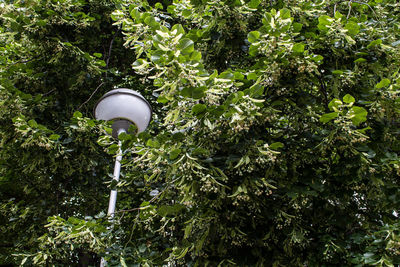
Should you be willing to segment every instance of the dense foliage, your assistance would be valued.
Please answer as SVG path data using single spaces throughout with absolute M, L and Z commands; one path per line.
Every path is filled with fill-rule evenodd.
M 116 0 L 112 1 L 78 0 L 0 0 L 0 264 L 83 266 L 99 264 L 100 257 L 105 257 L 110 266 L 392 266 L 400 263 L 400 157 L 400 71 L 400 4 L 395 0 L 343 1 L 267 0 Z M 140 92 L 153 106 L 153 119 L 147 131 L 136 136 L 122 134 L 123 166 L 121 181 L 117 184 L 110 184 L 114 157 L 118 149 L 117 142 L 108 135 L 110 124 L 93 120 L 92 109 L 97 99 L 112 88 L 131 88 Z M 109 222 L 105 213 L 110 188 L 117 188 L 119 192 L 114 224 Z

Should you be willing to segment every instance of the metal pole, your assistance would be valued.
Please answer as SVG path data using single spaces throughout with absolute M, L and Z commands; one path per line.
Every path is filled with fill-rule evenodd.
M 122 156 L 122 152 L 121 147 L 122 143 L 120 140 L 118 143 L 118 153 L 116 157 L 113 176 L 113 181 L 114 179 L 117 183 L 119 181 L 121 165 Z M 111 222 L 113 221 L 115 211 L 117 196 L 117 190 L 112 189 L 114 190 L 111 190 L 109 202 L 108 211 L 107 213 Z M 105 259 L 102 256 L 100 264 L 100 267 L 104 267 L 107 263 Z M 127 132 L 123 129 L 119 129 L 121 130 L 118 130 L 118 135 Z

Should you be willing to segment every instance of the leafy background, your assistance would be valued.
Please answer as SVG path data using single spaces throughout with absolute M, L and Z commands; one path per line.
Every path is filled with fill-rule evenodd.
M 98 265 L 101 256 L 112 266 L 320 266 L 393 266 L 400 264 L 399 209 L 399 128 L 400 4 L 393 0 L 357 1 L 336 1 L 193 0 L 155 1 L 30 0 L 26 1 L 0 1 L 0 121 L 0 265 Z M 99 97 L 110 89 L 123 87 L 138 90 L 153 106 L 153 119 L 147 131 L 136 136 L 120 135 L 123 151 L 123 172 L 119 184 L 110 184 L 114 157 L 118 149 L 117 142 L 107 135 L 110 125 L 93 119 L 92 108 Z M 105 213 L 110 188 L 117 188 L 119 192 L 114 224 L 109 222 Z

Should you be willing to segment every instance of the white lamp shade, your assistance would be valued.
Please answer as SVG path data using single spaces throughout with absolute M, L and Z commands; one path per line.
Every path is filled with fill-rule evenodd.
M 115 126 L 116 127 L 125 128 L 130 126 L 128 122 L 135 124 L 138 130 L 138 133 L 143 132 L 147 127 L 150 121 L 152 114 L 152 110 L 150 105 L 141 94 L 130 89 L 122 88 L 116 89 L 110 91 L 103 96 L 96 105 L 94 111 L 95 118 L 99 120 L 128 121 L 125 125 L 129 126 Z M 119 131 L 121 129 L 114 129 L 115 131 Z

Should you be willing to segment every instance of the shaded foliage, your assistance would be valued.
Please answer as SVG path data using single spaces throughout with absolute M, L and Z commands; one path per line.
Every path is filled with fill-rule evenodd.
M 0 190 L 1 202 L 0 263 L 31 265 L 95 265 L 104 256 L 110 265 L 135 266 L 313 266 L 393 266 L 400 263 L 399 242 L 399 101 L 400 76 L 399 5 L 395 0 L 379 0 L 364 2 L 327 0 L 323 1 L 204 0 L 146 1 L 29 0 L 1 2 L 0 31 L 1 56 L 0 115 Z M 109 124 L 92 120 L 91 109 L 102 93 L 118 87 L 131 88 L 143 94 L 153 107 L 153 120 L 147 131 L 136 136 L 122 134 L 123 171 L 119 184 L 109 184 L 113 157 L 118 149 L 116 141 L 106 134 Z M 107 184 L 119 190 L 116 216 L 112 225 L 103 212 L 108 195 Z

